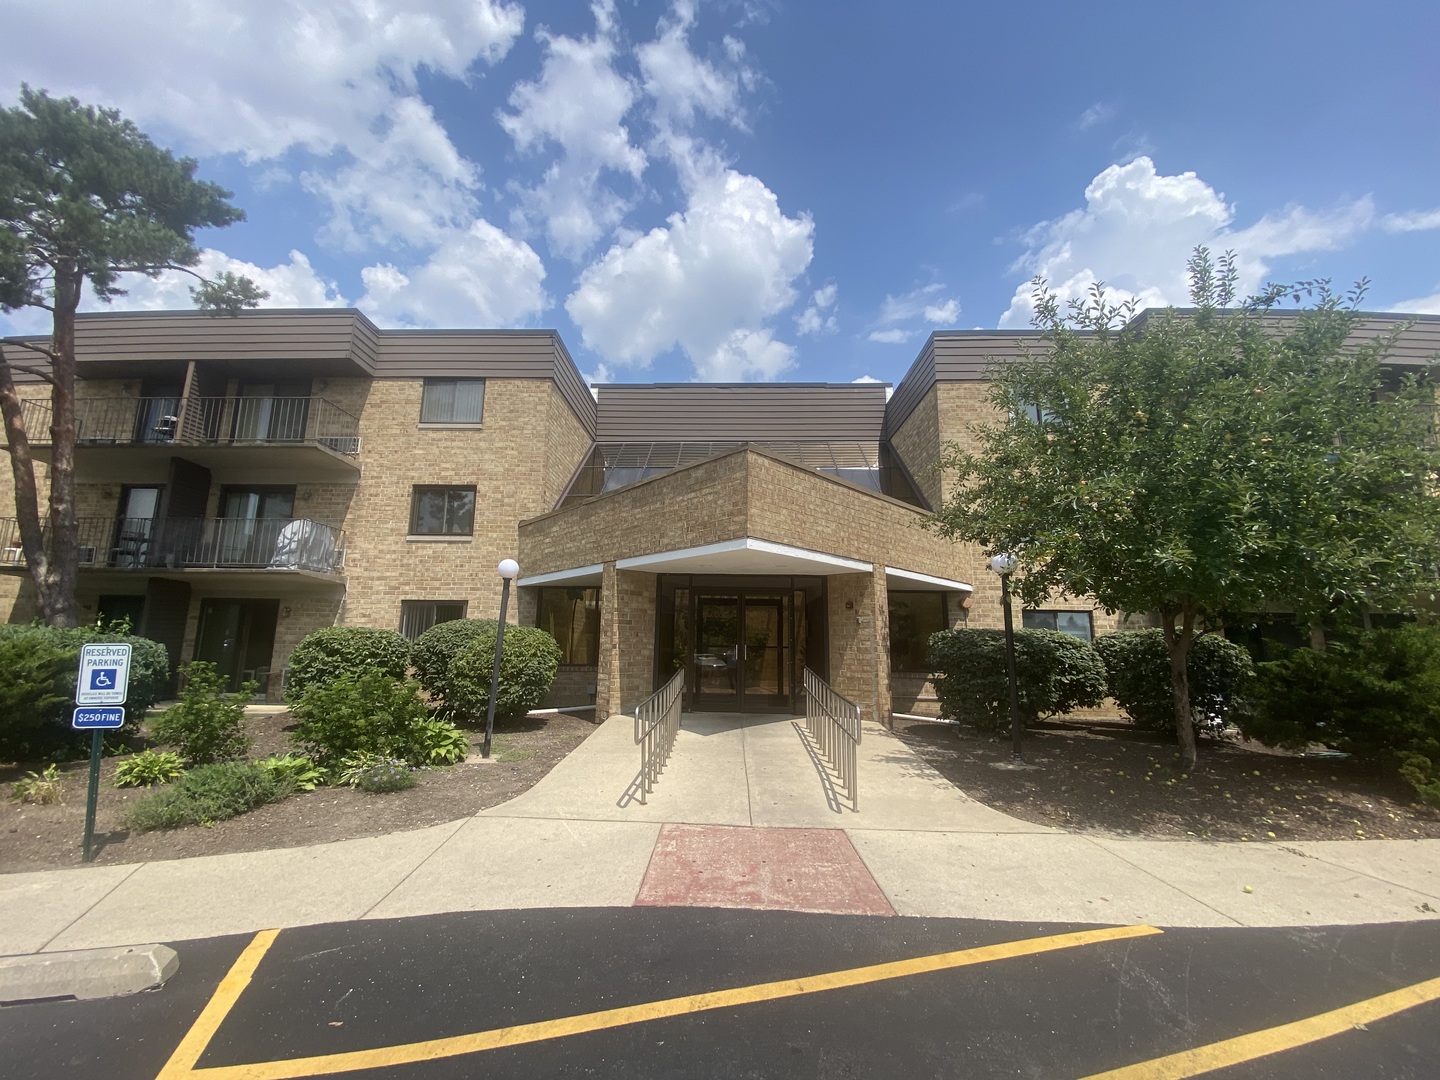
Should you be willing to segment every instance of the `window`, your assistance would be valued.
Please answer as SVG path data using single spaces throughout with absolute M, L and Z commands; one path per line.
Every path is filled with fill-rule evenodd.
M 413 490 L 410 531 L 411 536 L 473 536 L 475 487 L 416 486 Z
M 463 619 L 466 613 L 467 605 L 466 601 L 435 601 L 407 600 L 401 602 L 400 634 L 412 641 L 436 624 L 451 621 Z
M 904 592 L 889 592 L 890 651 L 892 671 L 929 672 L 927 657 L 929 639 L 932 634 L 949 628 L 946 594 L 942 592 Z
M 424 382 L 420 423 L 479 424 L 482 419 L 485 384 L 485 379 L 439 379 L 427 378 Z
M 537 612 L 537 625 L 554 637 L 561 649 L 563 664 L 593 666 L 598 664 L 599 616 L 599 590 L 595 588 L 540 588 Z
M 1093 637 L 1092 613 L 1087 611 L 1027 611 L 1022 612 L 1022 621 L 1024 629 L 1039 629 L 1056 630 L 1089 642 Z

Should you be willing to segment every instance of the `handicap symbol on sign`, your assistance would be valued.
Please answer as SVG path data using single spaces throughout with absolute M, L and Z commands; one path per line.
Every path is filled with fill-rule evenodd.
M 90 690 L 109 690 L 116 688 L 116 679 L 117 669 L 111 668 L 98 668 L 91 671 Z

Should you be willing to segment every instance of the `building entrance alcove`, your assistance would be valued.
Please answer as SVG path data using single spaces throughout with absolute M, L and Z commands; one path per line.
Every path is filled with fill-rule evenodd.
M 686 710 L 721 713 L 752 712 L 793 713 L 799 700 L 804 667 L 825 672 L 825 584 L 822 576 L 753 577 L 658 574 L 656 685 L 661 685 L 683 666 L 686 671 Z

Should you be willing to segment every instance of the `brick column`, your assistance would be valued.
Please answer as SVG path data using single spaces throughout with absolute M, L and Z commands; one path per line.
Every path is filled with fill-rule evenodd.
M 619 598 L 617 583 L 617 573 L 614 562 L 608 562 L 603 565 L 600 597 L 598 659 L 595 704 L 597 721 L 605 720 L 612 713 L 620 711 L 621 707 Z
M 893 728 L 891 689 L 890 638 L 888 615 L 888 589 L 884 564 L 877 562 L 874 566 L 871 585 L 871 637 L 875 685 L 872 718 L 888 728 Z

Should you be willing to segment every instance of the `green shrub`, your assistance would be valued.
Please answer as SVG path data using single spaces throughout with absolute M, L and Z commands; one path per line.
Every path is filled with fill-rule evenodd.
M 398 682 L 382 671 L 371 670 L 359 675 L 346 674 L 329 681 L 312 685 L 291 711 L 298 724 L 290 737 L 319 767 L 330 770 L 355 753 L 369 753 L 410 759 L 429 713 L 414 681 Z
M 348 758 L 341 773 L 341 782 L 370 793 L 384 793 L 408 789 L 415 786 L 416 781 L 412 767 L 406 761 L 381 755 L 359 754 Z
M 188 825 L 207 825 L 245 813 L 261 805 L 281 800 L 293 792 L 292 784 L 257 763 L 230 761 L 197 766 L 174 782 L 147 793 L 127 812 L 126 823 L 137 830 L 171 829 Z
M 465 619 L 438 623 L 417 638 L 412 648 L 412 662 L 417 680 L 440 716 L 450 716 L 453 711 L 452 702 L 454 694 L 450 678 L 450 666 L 455 659 L 478 641 L 488 630 L 492 649 L 497 621 L 492 619 Z
M 326 782 L 326 773 L 307 757 L 293 754 L 271 755 L 258 760 L 256 764 L 270 771 L 276 778 L 289 782 L 297 792 L 309 792 Z
M 549 689 L 557 672 L 562 654 L 558 645 L 548 632 L 536 627 L 506 626 L 496 705 L 496 717 L 522 716 L 537 706 Z M 481 632 L 449 665 L 447 705 L 454 719 L 481 721 L 487 712 L 496 641 L 496 628 L 492 626 Z
M 192 765 L 203 765 L 243 758 L 252 742 L 241 729 L 245 705 L 254 694 L 256 683 L 245 684 L 239 693 L 225 694 L 226 679 L 218 674 L 213 663 L 194 661 L 181 669 L 185 679 L 185 688 L 178 703 L 157 716 L 151 724 L 152 734 L 159 743 L 176 746 L 185 761 Z
M 71 739 L 68 715 L 73 696 L 78 655 L 48 635 L 39 633 L 12 634 L 0 636 L 0 759 L 21 760 L 43 756 L 60 742 Z
M 981 731 L 997 731 L 1009 726 L 1009 712 L 1005 636 L 1002 630 L 959 629 L 938 632 L 930 637 L 928 664 L 936 675 L 935 684 L 943 716 L 973 724 Z M 1029 725 L 1042 717 L 1100 704 L 1105 694 L 1105 669 L 1097 653 L 1087 642 L 1053 630 L 1024 629 L 1015 631 L 1018 696 L 1022 723 Z
M 139 722 L 162 693 L 169 671 L 167 650 L 157 642 L 101 627 L 62 628 L 31 624 L 0 624 L 0 758 L 18 759 L 82 753 L 90 739 L 82 732 L 76 732 L 69 726 L 81 645 L 92 642 L 122 642 L 133 646 L 128 698 L 125 704 L 127 725 Z
M 326 684 L 346 675 L 357 677 L 369 672 L 379 672 L 394 680 L 404 680 L 410 661 L 411 645 L 403 636 L 392 630 L 363 627 L 329 627 L 314 631 L 301 640 L 290 656 L 285 691 L 286 702 L 297 704 L 312 686 Z
M 417 725 L 412 733 L 411 750 L 406 758 L 417 764 L 440 766 L 452 765 L 464 760 L 469 755 L 470 745 L 468 734 L 450 722 L 435 718 L 430 718 Z
M 1297 749 L 1315 743 L 1366 758 L 1419 756 L 1440 762 L 1440 629 L 1412 625 L 1396 629 L 1376 630 L 1331 643 L 1325 652 L 1298 648 L 1283 659 L 1259 665 L 1251 715 L 1240 724 L 1243 734 L 1267 744 Z M 1409 779 L 1423 787 L 1428 767 L 1411 761 Z
M 116 769 L 113 782 L 116 787 L 145 787 L 172 782 L 184 773 L 182 758 L 176 753 L 147 750 L 119 764 Z
M 1106 671 L 1109 694 L 1140 728 L 1173 735 L 1175 726 L 1169 653 L 1160 628 L 1111 633 L 1097 638 L 1093 646 L 1102 658 Z M 1233 718 L 1236 705 L 1248 696 L 1254 677 L 1254 668 L 1246 649 L 1214 633 L 1199 636 L 1192 645 L 1187 664 L 1192 715 L 1202 731 L 1211 731 Z

